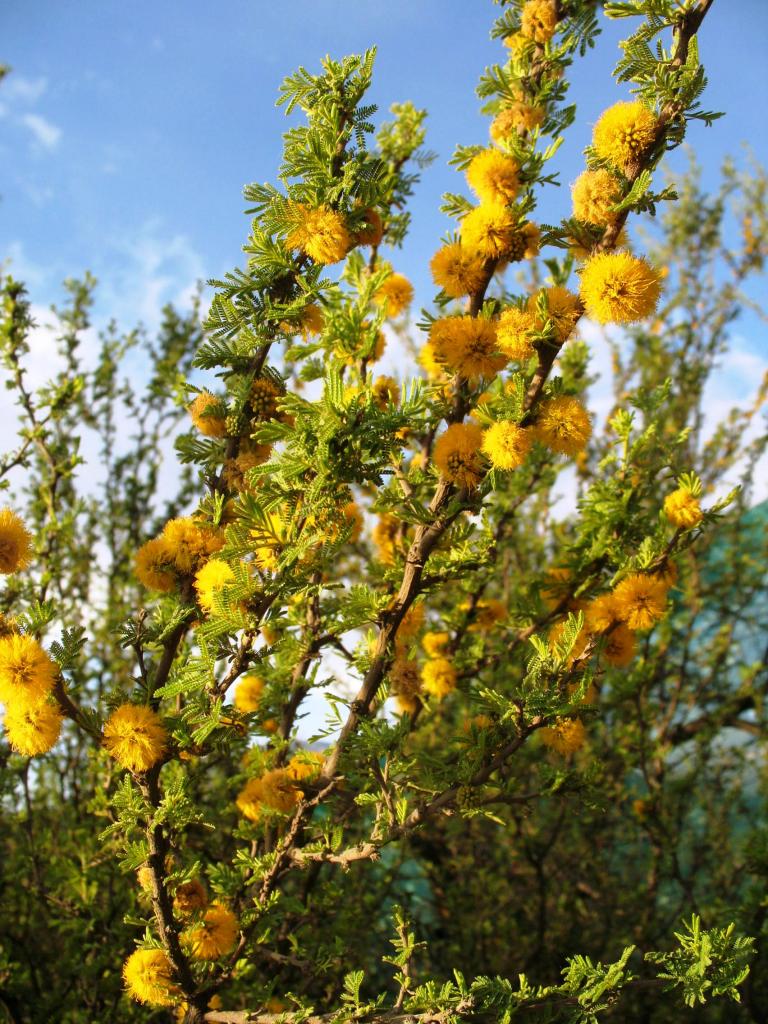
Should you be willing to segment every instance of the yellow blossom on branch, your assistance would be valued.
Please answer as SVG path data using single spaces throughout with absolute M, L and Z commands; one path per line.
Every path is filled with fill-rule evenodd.
M 301 250 L 318 264 L 326 265 L 338 262 L 344 258 L 352 245 L 353 241 L 346 226 L 345 218 L 338 212 L 326 206 L 315 209 L 299 204 L 290 204 L 289 209 L 291 219 L 295 225 L 286 238 L 287 247 Z
M 414 292 L 413 286 L 404 275 L 397 273 L 392 273 L 383 283 L 374 294 L 373 299 L 377 305 L 386 306 L 386 315 L 391 318 L 397 316 L 406 310 L 413 300 Z
M 28 757 L 40 755 L 50 750 L 55 744 L 59 736 L 63 719 L 58 706 L 45 702 L 29 707 L 10 705 L 5 712 L 4 725 L 7 740 L 12 748 L 19 753 Z
M 159 949 L 138 949 L 130 956 L 123 966 L 123 976 L 128 994 L 137 1001 L 151 1006 L 164 1007 L 175 1005 L 179 990 L 172 981 L 171 966 L 165 953 Z
M 570 396 L 557 396 L 542 401 L 538 406 L 536 419 L 533 428 L 535 438 L 556 453 L 575 456 L 585 447 L 591 435 L 591 421 L 588 413 L 578 398 Z
M 437 251 L 430 262 L 430 268 L 434 282 L 450 297 L 459 298 L 474 293 L 484 282 L 483 261 L 476 253 L 466 248 L 459 241 L 446 245 Z
M 655 310 L 661 292 L 661 279 L 659 273 L 644 259 L 622 251 L 613 253 L 599 253 L 589 257 L 581 270 L 580 294 L 589 315 L 601 324 L 611 323 L 622 324 L 634 323 L 647 317 Z
M 522 9 L 520 32 L 524 37 L 531 39 L 538 43 L 546 43 L 551 39 L 556 29 L 558 20 L 556 3 L 552 0 L 527 0 Z
M 13 573 L 25 568 L 31 560 L 32 548 L 32 538 L 23 521 L 12 509 L 5 507 L 0 512 L 0 573 L 7 574 Z
M 640 162 L 652 146 L 656 138 L 658 127 L 657 117 L 640 100 L 618 103 L 604 111 L 593 128 L 593 145 L 598 155 L 626 174 L 634 173 L 639 167 Z
M 536 353 L 529 336 L 535 329 L 535 323 L 533 315 L 527 310 L 522 310 L 516 307 L 510 307 L 502 313 L 497 322 L 497 342 L 499 349 L 512 359 L 519 361 L 524 361 L 532 357 Z
M 58 671 L 58 667 L 37 641 L 30 636 L 13 633 L 0 638 L 0 700 L 16 711 L 31 709 L 42 703 L 54 687 Z
M 506 204 L 513 201 L 520 189 L 519 166 L 513 158 L 494 148 L 487 148 L 478 153 L 469 164 L 466 174 L 468 184 L 482 202 Z
M 573 215 L 576 219 L 600 226 L 612 224 L 619 215 L 610 209 L 621 200 L 621 187 L 616 177 L 604 168 L 600 169 L 584 171 L 574 183 L 572 187 Z
M 421 671 L 422 686 L 423 690 L 435 698 L 440 700 L 456 688 L 457 672 L 452 662 L 446 658 L 438 657 L 426 661 Z
M 482 430 L 479 425 L 471 423 L 461 424 L 451 424 L 444 433 L 438 438 L 434 448 L 434 460 L 443 477 L 457 486 L 470 489 L 477 485 L 484 472 L 480 451 L 482 443 Z
M 205 910 L 201 922 L 191 927 L 181 934 L 181 942 L 195 960 L 214 960 L 230 952 L 234 948 L 239 928 L 237 918 L 229 909 L 219 903 L 213 903 Z
M 202 391 L 195 398 L 188 408 L 191 419 L 195 427 L 206 436 L 221 438 L 227 436 L 226 415 L 226 410 L 222 401 L 208 391 Z
M 667 603 L 667 588 L 664 581 L 653 575 L 644 573 L 629 575 L 619 583 L 614 590 L 614 597 L 618 618 L 632 630 L 647 630 L 663 617 Z
M 664 506 L 664 513 L 672 524 L 678 528 L 689 529 L 699 524 L 703 517 L 699 500 L 688 487 L 680 487 L 665 497 Z
M 144 772 L 154 766 L 164 755 L 168 741 L 168 735 L 159 715 L 148 706 L 127 703 L 121 705 L 113 711 L 104 726 L 103 737 L 104 746 L 108 752 L 122 767 L 135 772 Z
M 530 432 L 511 421 L 501 420 L 491 425 L 483 434 L 482 449 L 495 469 L 504 470 L 511 470 L 520 466 L 525 460 L 530 450 L 532 439 Z

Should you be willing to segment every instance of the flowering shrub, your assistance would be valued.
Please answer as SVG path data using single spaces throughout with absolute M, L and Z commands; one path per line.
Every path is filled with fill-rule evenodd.
M 402 103 L 376 134 L 366 100 L 374 52 L 301 70 L 284 82 L 279 100 L 293 116 L 276 185 L 248 185 L 247 263 L 219 280 L 204 327 L 169 310 L 158 339 L 146 345 L 147 387 L 122 381 L 120 360 L 143 339 L 105 334 L 96 368 L 81 366 L 77 345 L 88 323 L 90 283 L 70 283 L 71 307 L 61 315 L 63 372 L 36 394 L 24 376 L 31 320 L 23 286 L 5 279 L 1 355 L 22 416 L 18 445 L 0 464 L 4 486 L 23 468 L 29 502 L 0 512 L 0 571 L 7 575 L 0 626 L 0 700 L 4 701 L 3 838 L 6 908 L 0 928 L 0 1002 L 11 1021 L 275 1021 L 411 1020 L 674 1021 L 698 1005 L 698 1020 L 767 1019 L 766 974 L 752 946 L 764 930 L 765 830 L 755 812 L 764 799 L 762 712 L 766 669 L 749 645 L 765 631 L 765 524 L 749 506 L 751 470 L 767 444 L 752 428 L 766 389 L 707 438 L 702 433 L 704 390 L 750 278 L 764 268 L 766 178 L 726 169 L 721 195 L 705 197 L 694 169 L 676 192 L 654 182 L 663 152 L 681 143 L 689 119 L 715 120 L 698 103 L 705 84 L 695 39 L 712 0 L 640 0 L 604 4 L 606 15 L 641 19 L 616 71 L 637 98 L 612 104 L 599 118 L 566 222 L 543 224 L 557 142 L 574 120 L 566 76 L 600 32 L 593 0 L 510 0 L 492 30 L 507 54 L 479 83 L 492 144 L 459 147 L 454 162 L 468 189 L 444 199 L 453 227 L 429 262 L 438 295 L 414 328 L 412 284 L 396 269 L 425 136 L 424 113 Z M 590 347 L 578 336 L 587 319 L 623 328 L 613 334 L 615 405 L 604 424 L 589 409 Z M 77 486 L 83 431 L 97 433 L 104 472 L 101 489 Z M 647 256 L 630 252 L 628 219 L 662 213 Z M 172 495 L 159 486 L 164 440 L 173 433 L 180 467 Z M 375 371 L 387 344 L 414 356 L 398 378 Z M 743 234 L 737 252 L 724 244 L 726 199 L 736 202 Z M 579 509 L 557 512 L 558 486 L 571 479 Z M 306 706 L 322 695 L 327 706 L 307 743 Z M 745 486 L 731 491 L 722 482 L 736 466 Z M 133 424 L 129 444 L 116 424 L 123 415 Z

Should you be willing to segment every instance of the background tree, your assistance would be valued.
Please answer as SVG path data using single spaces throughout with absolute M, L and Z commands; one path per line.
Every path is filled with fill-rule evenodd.
M 413 289 L 383 255 L 407 239 L 409 198 L 424 154 L 424 113 L 404 103 L 377 132 L 367 103 L 374 52 L 298 72 L 284 82 L 279 102 L 304 118 L 287 132 L 279 185 L 249 185 L 248 264 L 219 280 L 206 324 L 168 309 L 157 340 L 107 329 L 93 369 L 79 359 L 94 281 L 72 282 L 61 319 L 61 373 L 37 393 L 25 383 L 31 319 L 23 285 L 5 279 L 2 357 L 22 415 L 18 443 L 0 466 L 4 484 L 23 469 L 26 500 L 0 513 L 0 568 L 7 574 L 0 651 L 0 697 L 5 705 L 1 1002 L 10 1021 L 272 1020 L 277 1015 L 402 1019 L 679 1020 L 685 1001 L 699 1020 L 766 1018 L 765 972 L 751 945 L 764 929 L 763 749 L 765 519 L 750 504 L 750 475 L 767 442 L 752 426 L 764 396 L 707 434 L 704 386 L 727 352 L 728 332 L 764 262 L 765 175 L 726 167 L 719 195 L 703 194 L 695 167 L 677 191 L 653 181 L 662 154 L 682 141 L 688 119 L 716 119 L 698 105 L 705 83 L 695 41 L 710 1 L 606 3 L 609 16 L 641 18 L 616 70 L 639 98 L 606 107 L 573 194 L 573 218 L 553 227 L 533 221 L 554 179 L 547 165 L 577 111 L 567 104 L 567 71 L 599 33 L 595 3 L 506 3 L 494 28 L 510 57 L 484 74 L 479 91 L 491 120 L 489 146 L 460 147 L 454 161 L 475 196 L 447 195 L 444 209 L 457 223 L 430 263 L 438 293 L 418 343 L 405 316 Z M 613 326 L 615 409 L 599 433 L 586 409 L 590 348 L 575 335 L 584 315 Z M 374 374 L 388 325 L 420 354 L 399 380 Z M 328 696 L 330 716 L 309 747 L 295 738 L 307 698 L 316 690 Z M 646 260 L 631 253 L 624 229 L 628 216 L 660 214 Z M 557 492 L 572 477 L 579 511 L 562 519 L 552 514 Z M 172 435 L 182 468 L 170 487 L 161 463 Z M 100 472 L 80 473 L 88 447 Z M 722 486 L 736 468 L 742 490 Z

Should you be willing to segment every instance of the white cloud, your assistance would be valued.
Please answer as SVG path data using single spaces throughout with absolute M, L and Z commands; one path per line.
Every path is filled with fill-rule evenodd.
M 40 115 L 34 114 L 26 114 L 19 119 L 32 133 L 35 139 L 43 148 L 51 150 L 56 148 L 61 138 L 62 133 L 61 129 Z
M 33 104 L 37 102 L 47 90 L 47 81 L 46 77 L 30 78 L 11 73 L 5 80 L 3 86 L 3 94 L 6 100 L 17 100 L 23 103 Z

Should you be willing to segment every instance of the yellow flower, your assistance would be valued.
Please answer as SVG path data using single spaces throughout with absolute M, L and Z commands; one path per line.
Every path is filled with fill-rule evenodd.
M 43 702 L 54 686 L 58 671 L 57 666 L 42 647 L 33 637 L 17 634 L 11 634 L 0 638 L 0 701 L 17 711 L 31 710 Z
M 493 322 L 479 317 L 464 316 L 440 318 L 433 323 L 430 332 L 430 339 L 436 359 L 441 362 L 452 372 L 471 381 L 484 377 L 494 377 L 508 362 L 507 356 L 497 351 L 496 327 Z
M 171 592 L 176 584 L 176 579 L 173 552 L 163 536 L 149 541 L 140 547 L 135 556 L 134 570 L 138 579 L 145 587 L 165 593 Z
M 676 527 L 687 529 L 694 527 L 701 522 L 703 515 L 699 500 L 687 487 L 680 487 L 665 498 L 664 505 L 664 512 L 671 523 Z
M 571 396 L 557 396 L 543 401 L 538 405 L 537 418 L 533 428 L 535 438 L 556 453 L 575 456 L 585 447 L 591 435 L 591 424 L 589 415 L 579 399 Z
M 317 304 L 310 303 L 303 309 L 301 320 L 299 326 L 299 330 L 303 338 L 307 340 L 312 336 L 318 335 L 322 332 L 324 325 L 324 320 L 322 310 Z
M 374 404 L 379 408 L 384 410 L 391 405 L 397 405 L 400 400 L 400 390 L 397 381 L 390 376 L 382 375 L 373 382 L 372 389 Z
M 222 591 L 229 584 L 235 580 L 234 572 L 228 563 L 220 559 L 211 559 L 196 572 L 194 585 L 198 595 L 198 603 L 203 610 L 209 613 L 214 609 L 214 596 Z
M 161 536 L 177 570 L 182 573 L 191 574 L 214 553 L 224 546 L 224 537 L 220 532 L 197 522 L 191 517 L 172 519 L 165 526 Z
M 324 759 L 323 753 L 305 750 L 292 757 L 286 766 L 286 770 L 290 778 L 299 784 L 306 780 L 316 779 L 323 767 Z
M 503 203 L 493 202 L 484 202 L 467 213 L 461 222 L 460 229 L 462 243 L 469 251 L 474 252 L 485 259 L 517 261 L 535 256 L 538 252 L 539 236 L 538 228 L 530 222 L 520 225 L 517 218 Z
M 614 590 L 614 596 L 618 618 L 632 630 L 643 630 L 651 628 L 665 614 L 667 599 L 667 588 L 662 579 L 649 574 L 633 574 L 621 581 Z
M 361 536 L 363 525 L 363 516 L 356 502 L 352 499 L 342 507 L 341 512 L 344 530 L 349 529 L 350 531 L 347 541 L 349 543 L 355 543 Z
M 0 573 L 7 574 L 26 568 L 31 559 L 31 549 L 32 537 L 21 518 L 7 506 L 0 511 Z
M 392 695 L 395 699 L 395 703 L 398 713 L 414 715 L 421 705 L 419 697 L 421 690 L 421 676 L 417 661 L 400 656 L 395 659 L 389 671 Z
M 205 910 L 202 921 L 186 930 L 181 937 L 183 943 L 195 960 L 214 960 L 232 951 L 235 945 L 239 928 L 237 918 L 229 909 L 218 903 L 213 903 Z
M 519 32 L 516 32 L 503 38 L 503 44 L 508 47 L 514 57 L 518 57 L 523 49 L 529 44 L 530 40 Z
M 507 616 L 507 608 L 503 601 L 496 599 L 481 599 L 473 605 L 469 600 L 464 602 L 459 606 L 462 611 L 471 612 L 471 619 L 468 629 L 472 632 L 487 632 L 499 622 L 503 621 Z
M 530 312 L 512 306 L 503 311 L 497 323 L 497 344 L 499 349 L 512 359 L 519 361 L 525 361 L 536 353 L 530 338 L 530 334 L 535 328 L 534 319 Z
M 564 343 L 571 335 L 583 309 L 580 298 L 562 286 L 552 286 L 530 296 L 527 301 L 527 308 L 534 322 L 534 326 L 537 331 L 542 331 L 546 321 L 540 318 L 537 310 L 539 294 L 546 295 L 548 310 L 548 319 L 552 320 L 555 340 L 560 344 Z
M 208 391 L 201 391 L 187 409 L 195 427 L 206 436 L 220 438 L 227 436 L 226 417 L 226 411 L 222 401 Z
M 121 705 L 113 711 L 105 724 L 103 734 L 103 743 L 108 752 L 122 767 L 135 772 L 147 771 L 163 757 L 168 741 L 168 735 L 159 715 L 147 706 L 127 703 Z
M 393 273 L 383 282 L 372 298 L 377 305 L 386 305 L 386 315 L 391 318 L 398 316 L 411 304 L 414 294 L 413 286 L 403 274 Z
M 363 213 L 365 220 L 364 226 L 357 231 L 354 237 L 355 244 L 363 246 L 367 246 L 378 247 L 383 239 L 384 230 L 384 226 L 382 218 L 378 211 L 374 208 L 367 208 Z
M 430 341 L 427 341 L 419 352 L 418 361 L 431 380 L 436 380 L 444 376 L 444 366 L 437 360 L 434 347 Z
M 655 141 L 658 125 L 655 115 L 640 101 L 618 103 L 604 111 L 594 126 L 593 137 L 593 145 L 598 155 L 628 175 L 635 173 L 639 170 L 640 162 Z
M 631 663 L 636 653 L 636 640 L 634 632 L 622 623 L 612 629 L 605 639 L 604 655 L 609 664 L 615 667 L 625 667 Z
M 603 633 L 610 629 L 619 619 L 614 593 L 607 593 L 599 596 L 590 601 L 585 610 L 585 627 L 590 634 L 594 635 Z
M 583 724 L 580 719 L 573 719 L 565 718 L 559 720 L 554 726 L 542 728 L 540 732 L 543 743 L 563 756 L 570 755 L 582 747 L 586 738 L 586 732 Z
M 497 142 L 502 142 L 514 133 L 529 131 L 541 126 L 545 117 L 545 112 L 543 108 L 522 102 L 516 102 L 501 110 L 492 121 L 490 128 L 491 137 Z
M 268 461 L 272 450 L 271 445 L 260 445 L 249 440 L 241 439 L 239 453 L 237 458 L 225 460 L 222 473 L 226 486 L 233 491 L 255 490 L 254 486 L 249 482 L 248 475 L 250 470 Z
M 178 994 L 178 988 L 172 983 L 171 966 L 165 953 L 159 949 L 138 949 L 128 958 L 123 967 L 123 977 L 129 995 L 138 1002 L 160 1007 L 172 1006 L 175 1002 Z
M 183 917 L 187 917 L 205 908 L 208 903 L 208 896 L 204 885 L 199 879 L 194 878 L 177 886 L 174 893 L 173 906 L 176 913 Z
M 301 798 L 301 794 L 290 775 L 285 769 L 274 769 L 259 777 L 248 781 L 238 795 L 236 805 L 243 815 L 253 821 L 257 821 L 261 818 L 262 806 L 281 813 L 288 813 L 296 806 Z
M 589 641 L 589 636 L 586 629 L 583 627 L 577 635 L 573 646 L 566 660 L 566 665 L 568 668 L 572 667 L 576 660 L 582 657 Z M 566 620 L 561 620 L 553 625 L 549 634 L 549 646 L 553 653 L 557 653 L 556 647 L 562 644 L 563 635 L 567 624 Z
M 642 258 L 621 251 L 613 253 L 599 253 L 589 257 L 581 270 L 580 294 L 589 315 L 599 323 L 634 323 L 648 316 L 655 310 L 661 291 L 660 274 Z
M 494 148 L 487 148 L 478 153 L 471 161 L 466 171 L 467 182 L 482 202 L 506 204 L 514 200 L 520 188 L 519 173 L 519 166 L 513 158 Z
M 395 560 L 396 546 L 398 540 L 401 523 L 399 519 L 388 513 L 382 513 L 372 531 L 372 540 L 378 550 L 379 559 L 386 564 L 393 564 Z
M 449 426 L 445 432 L 438 438 L 434 448 L 434 460 L 443 477 L 459 487 L 470 489 L 474 487 L 483 476 L 483 467 L 480 452 L 482 441 L 482 430 L 479 425 L 471 423 L 462 424 L 457 423 Z
M 264 421 L 275 418 L 278 414 L 277 401 L 283 394 L 280 388 L 272 379 L 261 377 L 254 380 L 251 386 L 249 401 L 254 418 L 259 421 Z
M 435 658 L 442 656 L 447 645 L 450 639 L 450 634 L 446 632 L 427 632 L 422 639 L 422 647 L 429 657 Z
M 522 465 L 528 455 L 532 441 L 530 432 L 509 420 L 501 420 L 491 425 L 483 434 L 482 449 L 490 461 L 494 468 L 501 470 L 512 470 Z
M 430 262 L 430 268 L 434 282 L 450 297 L 457 298 L 472 294 L 484 284 L 483 259 L 457 242 L 446 245 L 437 251 Z
M 4 722 L 7 739 L 11 747 L 19 753 L 30 757 L 45 753 L 51 749 L 59 738 L 62 722 L 62 714 L 56 705 L 43 702 L 30 707 L 9 706 L 6 711 Z
M 621 200 L 621 188 L 619 182 L 607 169 L 585 170 L 572 185 L 573 216 L 578 220 L 601 226 L 613 223 L 619 215 L 610 209 Z
M 451 661 L 446 658 L 439 657 L 427 660 L 422 669 L 421 676 L 423 690 L 438 700 L 442 699 L 456 688 L 457 673 Z
M 250 713 L 258 710 L 259 708 L 265 685 L 265 679 L 250 673 L 241 678 L 237 685 L 233 700 L 235 708 L 242 713 Z
M 527 0 L 522 9 L 520 32 L 524 37 L 531 39 L 538 43 L 546 43 L 551 39 L 556 29 L 558 20 L 556 6 L 553 0 Z
M 326 265 L 336 263 L 344 258 L 352 245 L 352 240 L 343 217 L 340 213 L 327 207 L 312 209 L 302 204 L 291 204 L 291 217 L 295 225 L 286 238 L 287 247 L 299 249 L 319 264 Z

